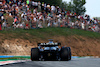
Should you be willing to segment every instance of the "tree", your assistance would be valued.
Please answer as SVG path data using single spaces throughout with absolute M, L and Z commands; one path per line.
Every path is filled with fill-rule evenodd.
M 33 0 L 36 1 L 40 1 L 41 3 L 44 2 L 47 4 L 58 6 L 60 6 L 60 8 L 63 8 L 77 14 L 77 15 L 84 14 L 86 12 L 86 8 L 83 6 L 86 4 L 86 0 L 70 0 L 72 1 L 68 3 L 66 2 L 62 2 L 62 0 Z
M 67 7 L 68 12 L 69 11 L 74 12 L 73 10 L 74 8 L 72 3 L 70 1 Z
M 33 0 L 36 1 L 40 1 L 41 3 L 44 2 L 51 5 L 60 6 L 62 2 L 62 0 Z
M 86 12 L 86 8 L 83 6 L 87 3 L 86 2 L 85 0 L 73 0 L 73 11 L 76 12 L 77 15 L 84 14 Z
M 60 6 L 60 8 L 64 9 L 63 8 L 66 10 L 67 10 L 67 6 L 68 6 L 67 2 L 62 2 Z

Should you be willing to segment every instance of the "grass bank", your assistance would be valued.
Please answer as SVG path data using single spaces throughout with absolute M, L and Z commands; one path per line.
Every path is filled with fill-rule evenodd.
M 99 38 L 100 40 L 100 33 L 99 33 L 88 31 L 77 29 L 62 28 L 61 28 L 45 28 L 41 29 L 33 29 L 27 30 L 19 29 L 7 31 L 0 31 L 0 34 L 2 34 L 6 37 L 4 37 L 5 39 L 8 38 L 22 38 L 26 39 L 35 38 L 46 39 L 51 38 L 55 36 L 66 36 L 77 35 L 91 38 Z

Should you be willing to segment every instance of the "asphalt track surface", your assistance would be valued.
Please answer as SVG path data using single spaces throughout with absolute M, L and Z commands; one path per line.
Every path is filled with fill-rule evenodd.
M 100 58 L 82 58 L 78 59 L 73 59 L 70 61 L 29 61 L 21 63 L 11 64 L 0 66 L 1 67 L 100 67 Z

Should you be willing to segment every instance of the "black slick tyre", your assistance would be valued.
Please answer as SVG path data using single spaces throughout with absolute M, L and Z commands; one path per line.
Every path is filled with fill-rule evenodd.
M 68 54 L 68 48 L 66 46 L 65 48 L 61 48 L 60 57 L 61 57 L 61 61 L 68 61 L 69 60 L 68 56 L 69 52 Z
M 68 53 L 69 51 L 68 56 L 68 60 L 71 60 L 71 48 L 70 47 L 66 47 L 68 48 Z
M 37 48 L 32 48 L 31 51 L 31 60 L 34 61 L 38 61 L 39 59 L 39 49 Z

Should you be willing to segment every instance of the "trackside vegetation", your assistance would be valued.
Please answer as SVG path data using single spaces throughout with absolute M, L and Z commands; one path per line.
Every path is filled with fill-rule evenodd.
M 88 31 L 77 29 L 63 28 L 45 28 L 41 29 L 32 29 L 28 30 L 20 29 L 5 31 L 0 31 L 0 34 L 1 40 L 3 35 L 3 39 L 19 38 L 24 39 L 28 39 L 26 40 L 30 39 L 34 38 L 32 39 L 36 38 L 37 40 L 37 38 L 42 39 L 46 39 L 51 38 L 55 36 L 66 36 L 64 37 L 75 35 L 82 36 L 90 38 L 96 38 L 100 39 L 100 33 Z

